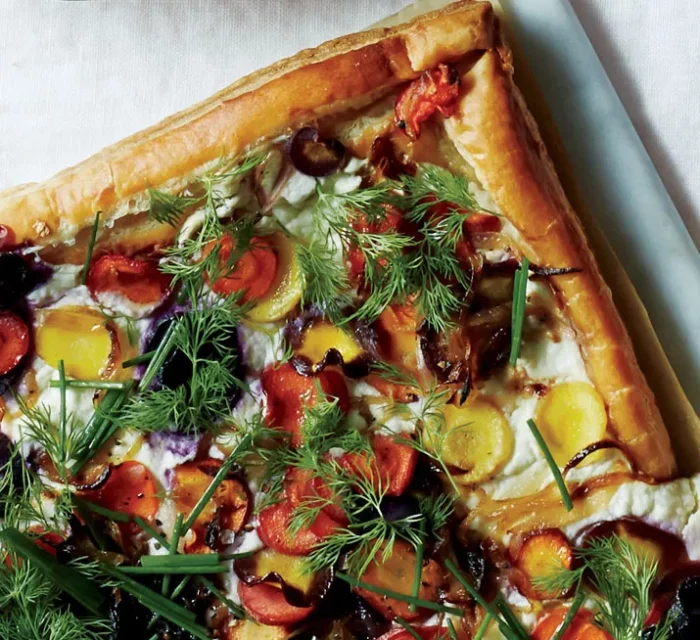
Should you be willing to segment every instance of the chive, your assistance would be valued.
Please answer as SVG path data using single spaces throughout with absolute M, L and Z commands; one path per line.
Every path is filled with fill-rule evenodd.
M 112 390 L 123 390 L 127 387 L 128 383 L 124 382 L 97 380 L 86 381 L 70 379 L 64 379 L 65 388 L 97 389 Z M 55 388 L 61 388 L 61 381 L 52 380 L 50 383 L 50 387 Z
M 335 576 L 354 587 L 359 588 L 411 604 L 415 604 L 416 606 L 438 612 L 452 614 L 460 616 L 464 616 L 464 611 L 456 607 L 444 605 L 416 598 L 405 594 L 399 593 L 360 581 L 344 573 L 338 572 Z
M 183 566 L 177 565 L 170 565 L 154 566 L 150 565 L 132 566 L 121 566 L 120 569 L 124 574 L 145 575 L 162 575 L 166 577 L 170 575 L 192 575 L 209 574 L 226 573 L 229 569 L 228 563 L 211 564 L 207 563 L 199 565 L 195 564 Z M 187 557 L 185 556 L 175 556 L 178 557 Z
M 155 350 L 136 356 L 133 358 L 127 360 L 122 363 L 122 368 L 127 368 L 148 362 L 152 359 L 156 352 Z
M 234 602 L 222 592 L 208 579 L 202 576 L 197 578 L 198 582 L 208 589 L 209 591 L 223 603 L 236 618 L 241 619 L 246 618 L 246 613 L 244 608 Z
M 487 612 L 479 627 L 476 634 L 472 640 L 482 640 L 487 630 L 489 624 L 492 618 L 490 614 Z
M 117 522 L 126 523 L 130 521 L 131 519 L 129 515 L 121 512 L 111 510 L 89 501 L 80 498 L 76 498 L 76 503 L 93 512 L 103 516 L 113 521 Z
M 164 548 L 168 548 L 168 543 L 165 537 L 154 529 L 144 520 L 139 516 L 135 516 L 133 520 L 140 528 L 152 538 L 161 544 Z
M 464 577 L 461 572 L 450 559 L 445 560 L 446 567 L 460 583 L 474 600 L 497 622 L 502 633 L 510 640 L 521 640 L 521 636 L 514 630 L 509 627 L 506 621 L 500 618 L 497 612 Z
M 515 271 L 511 321 L 511 347 L 509 361 L 512 366 L 516 365 L 519 356 L 525 312 L 529 262 L 528 258 L 523 257 L 520 268 Z
M 47 552 L 40 548 L 28 537 L 13 527 L 7 527 L 0 532 L 0 539 L 4 545 L 18 555 L 38 568 L 47 579 L 65 592 L 95 615 L 102 616 L 101 608 L 104 602 L 104 596 L 94 583 L 72 567 L 60 564 Z
M 61 453 L 63 470 L 63 474 L 65 474 L 66 450 L 67 411 L 66 400 L 66 382 L 64 362 L 62 359 L 58 361 L 58 368 L 59 378 L 58 383 L 60 391 L 60 431 L 59 435 L 60 439 L 59 448 Z
M 421 636 L 417 632 L 412 626 L 401 617 L 397 616 L 394 620 L 405 629 L 414 639 L 418 640 L 422 640 Z
M 97 212 L 95 218 L 92 229 L 91 235 L 87 249 L 82 275 L 82 279 L 81 281 L 82 285 L 86 285 L 91 261 L 96 241 L 96 240 L 101 212 Z
M 525 640 L 529 640 L 529 635 L 527 631 L 508 605 L 502 594 L 499 594 L 495 601 L 498 609 L 500 611 L 503 618 L 509 626 L 517 632 L 518 636 Z
M 93 414 L 81 433 L 79 442 L 76 447 L 75 460 L 70 470 L 72 475 L 76 475 L 84 465 L 102 446 L 113 434 L 116 429 L 109 416 L 110 413 L 118 411 L 127 399 L 128 394 L 134 386 L 133 381 L 128 381 L 123 389 L 111 389 L 107 391 L 98 409 Z
M 96 528 L 94 514 L 83 503 L 79 498 L 75 498 L 76 508 L 78 514 L 86 524 L 91 535 L 100 550 L 106 550 L 109 546 L 109 540 L 103 533 Z
M 144 605 L 162 617 L 179 626 L 201 640 L 210 640 L 207 630 L 196 622 L 196 615 L 180 606 L 175 604 L 168 599 L 132 579 L 121 570 L 108 565 L 102 565 L 102 570 L 109 576 L 117 580 L 120 587 L 135 597 Z
M 419 533 L 421 540 L 421 544 L 417 545 L 416 550 L 416 563 L 414 569 L 413 583 L 411 595 L 417 598 L 419 594 L 422 574 L 424 551 L 423 537 L 425 533 L 425 520 L 421 519 L 419 526 Z M 409 609 L 412 613 L 416 611 L 416 605 L 410 604 Z
M 193 554 L 187 555 L 174 553 L 171 555 L 146 555 L 141 557 L 141 566 L 156 569 L 163 568 L 169 570 L 169 573 L 176 573 L 176 569 L 180 568 L 184 570 L 191 567 L 218 567 L 226 562 L 222 560 L 218 554 Z
M 139 384 L 139 389 L 143 390 L 147 389 L 165 362 L 168 356 L 174 347 L 175 332 L 180 320 L 174 320 L 169 326 L 161 342 L 155 352 Z
M 182 535 L 185 535 L 193 525 L 212 497 L 218 487 L 225 478 L 236 459 L 238 451 L 246 449 L 251 439 L 250 434 L 247 434 L 238 444 L 223 463 L 207 488 L 193 508 L 183 526 Z
M 578 611 L 582 605 L 585 597 L 584 592 L 579 588 L 577 588 L 575 599 L 562 622 L 550 640 L 561 640 L 564 634 L 572 622 Z
M 549 449 L 534 420 L 528 419 L 527 423 L 530 430 L 545 458 L 561 494 L 564 505 L 567 511 L 573 510 L 573 503 L 565 482 L 560 470 L 553 457 Z
M 175 588 L 170 596 L 170 600 L 177 598 L 187 585 L 192 576 L 189 575 L 185 575 L 178 584 Z M 150 620 L 147 628 L 150 630 L 160 617 L 160 614 L 154 614 Z
M 178 513 L 176 518 L 168 551 L 168 557 L 172 557 L 177 553 L 177 549 L 181 534 L 183 519 L 183 513 Z M 166 574 L 163 579 L 161 593 L 167 597 L 170 584 L 170 575 Z M 146 564 L 142 559 L 142 565 L 146 566 Z M 144 560 L 148 558 L 147 555 Z
M 450 640 L 458 640 L 457 632 L 456 631 L 453 623 L 451 619 L 449 618 L 448 617 L 447 622 L 448 630 L 450 638 Z

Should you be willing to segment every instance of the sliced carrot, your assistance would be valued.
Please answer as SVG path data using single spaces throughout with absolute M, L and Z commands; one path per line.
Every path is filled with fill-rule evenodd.
M 412 139 L 419 139 L 421 123 L 430 118 L 436 111 L 449 118 L 456 111 L 459 94 L 459 75 L 456 69 L 449 64 L 439 63 L 436 68 L 424 72 L 420 77 L 409 84 L 398 96 L 395 107 L 395 118 L 397 125 Z
M 593 612 L 581 608 L 576 614 L 564 634 L 561 640 L 612 640 L 611 636 L 593 623 Z M 568 613 L 569 607 L 565 606 L 556 609 L 552 612 L 545 615 L 538 623 L 532 635 L 532 640 L 550 640 L 556 634 Z
M 323 511 L 330 517 L 340 523 L 347 523 L 347 516 L 338 499 L 333 494 L 322 478 L 316 476 L 310 471 L 294 468 L 286 474 L 284 485 L 286 495 L 294 506 L 304 503 L 314 505 L 314 498 L 318 497 L 317 505 L 325 504 Z
M 39 525 L 32 525 L 27 531 L 38 536 L 34 540 L 35 544 L 40 548 L 55 557 L 57 553 L 57 547 L 64 542 L 65 538 L 56 532 L 47 532 Z
M 212 287 L 215 292 L 222 295 L 226 295 L 240 291 L 245 292 L 242 298 L 243 302 L 260 299 L 268 292 L 277 274 L 278 262 L 278 257 L 272 245 L 266 238 L 256 237 L 251 239 L 250 247 L 244 252 L 233 265 L 228 265 L 233 249 L 234 240 L 229 234 L 221 239 L 218 257 L 220 266 L 224 271 L 224 275 L 218 278 Z M 214 243 L 210 243 L 205 250 L 205 254 L 211 252 L 214 248 Z
M 290 555 L 307 555 L 322 539 L 307 526 L 293 533 L 290 530 L 295 508 L 287 499 L 263 510 L 259 515 L 258 532 L 260 538 L 265 545 L 278 552 Z
M 299 447 L 302 443 L 302 434 L 301 430 L 305 407 L 312 405 L 318 400 L 319 391 L 317 383 L 330 399 L 337 397 L 341 411 L 347 411 L 350 403 L 344 379 L 338 372 L 326 369 L 312 377 L 300 375 L 289 362 L 278 367 L 272 366 L 264 370 L 261 375 L 261 383 L 267 398 L 267 419 L 270 426 L 281 428 L 291 434 L 291 444 Z
M 556 591 L 549 591 L 537 586 L 537 581 L 547 577 L 554 571 L 560 568 L 570 569 L 574 560 L 573 551 L 566 537 L 560 529 L 546 529 L 528 536 L 522 543 L 517 551 L 515 563 L 520 572 L 515 579 L 519 588 L 529 597 L 539 599 L 551 599 L 563 596 L 566 592 Z
M 96 490 L 90 497 L 96 503 L 108 509 L 149 520 L 155 517 L 159 507 L 156 484 L 153 476 L 146 466 L 139 462 L 131 460 L 113 468 L 109 478 L 101 489 Z
M 407 595 L 411 594 L 417 558 L 410 544 L 402 540 L 397 539 L 387 560 L 383 559 L 384 546 L 377 554 L 361 577 L 362 582 L 378 587 Z M 408 603 L 357 587 L 356 592 L 364 598 L 376 609 L 386 617 L 392 619 L 400 616 L 406 620 L 415 620 L 423 616 L 423 610 L 412 611 Z M 439 597 L 439 590 L 443 580 L 443 573 L 438 563 L 431 559 L 423 566 L 418 596 L 421 600 L 436 602 Z
M 17 366 L 18 366 L 26 354 L 29 348 L 29 330 L 26 324 L 19 316 L 12 312 L 8 311 L 0 312 L 0 376 L 12 371 Z
M 138 304 L 150 304 L 159 302 L 164 299 L 168 292 L 171 280 L 170 276 L 161 272 L 155 262 L 137 258 L 131 258 L 118 254 L 108 254 L 102 256 L 93 263 L 88 272 L 87 285 L 93 296 L 106 292 L 119 294 Z
M 375 455 L 369 456 L 365 454 L 347 453 L 339 457 L 339 462 L 342 466 L 353 474 L 371 479 L 373 484 L 378 491 L 384 491 L 387 496 L 399 496 L 407 489 L 411 482 L 418 458 L 416 449 L 407 444 L 403 444 L 393 436 L 381 434 L 374 434 L 371 439 L 371 445 Z
M 289 626 L 299 623 L 312 613 L 314 607 L 297 607 L 288 603 L 281 589 L 275 586 L 266 583 L 250 586 L 241 581 L 238 588 L 238 592 L 242 604 L 253 619 L 264 625 L 278 625 Z

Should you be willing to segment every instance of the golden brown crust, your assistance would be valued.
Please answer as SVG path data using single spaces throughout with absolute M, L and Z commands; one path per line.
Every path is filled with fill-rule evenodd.
M 144 193 L 148 187 L 179 189 L 218 160 L 236 158 L 258 141 L 275 137 L 288 129 L 338 110 L 371 102 L 393 86 L 413 78 L 440 61 L 458 59 L 470 51 L 493 47 L 498 33 L 491 5 L 467 0 L 426 15 L 409 24 L 390 29 L 378 29 L 338 39 L 299 54 L 240 80 L 211 98 L 113 146 L 42 184 L 25 185 L 0 194 L 0 223 L 12 227 L 19 242 L 25 241 L 44 246 L 72 240 L 84 228 L 92 224 L 95 214 L 101 210 L 103 221 L 144 210 L 148 203 Z M 145 246 L 134 232 L 131 249 L 137 250 Z M 162 241 L 168 241 L 168 230 L 161 227 Z
M 502 212 L 520 232 L 532 260 L 541 265 L 560 267 L 581 267 L 583 272 L 556 278 L 556 284 L 576 332 L 591 380 L 606 401 L 611 425 L 618 439 L 630 453 L 637 468 L 655 478 L 671 477 L 676 469 L 669 438 L 653 396 L 637 363 L 631 342 L 612 300 L 611 292 L 602 279 L 580 223 L 565 196 L 533 120 L 512 80 L 512 68 L 509 57 L 490 50 L 463 76 L 463 95 L 458 113 L 446 122 L 446 130 L 458 149 L 474 169 L 479 180 L 492 196 Z

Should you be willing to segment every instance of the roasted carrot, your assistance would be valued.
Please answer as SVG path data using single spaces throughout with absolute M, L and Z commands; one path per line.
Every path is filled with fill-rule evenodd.
M 551 599 L 563 596 L 562 592 L 548 591 L 537 585 L 537 581 L 547 577 L 554 571 L 560 568 L 570 569 L 574 560 L 573 551 L 566 537 L 560 529 L 546 529 L 529 535 L 524 539 L 517 549 L 515 555 L 515 565 L 519 572 L 514 574 L 514 579 L 520 589 L 529 597 L 539 599 Z
M 593 623 L 593 612 L 581 608 L 574 617 L 571 623 L 567 628 L 561 640 L 612 640 L 611 636 Z M 545 615 L 538 623 L 532 635 L 532 640 L 551 640 L 556 634 L 564 620 L 569 610 L 568 606 L 556 608 L 553 612 Z
M 159 270 L 156 262 L 137 258 L 132 258 L 118 254 L 107 254 L 102 256 L 93 263 L 88 272 L 87 285 L 93 296 L 103 292 L 117 293 L 138 304 L 147 304 L 156 303 L 164 299 L 169 289 L 171 278 Z
M 281 589 L 275 586 L 265 583 L 249 586 L 240 581 L 238 589 L 239 596 L 242 604 L 253 619 L 263 625 L 279 625 L 290 626 L 298 623 L 312 613 L 314 607 L 297 607 L 288 603 Z
M 0 375 L 4 375 L 14 369 L 20 363 L 27 352 L 29 347 L 29 330 L 26 324 L 19 316 L 12 312 L 8 311 L 0 312 Z
M 272 245 L 266 238 L 258 237 L 252 238 L 250 246 L 238 259 L 233 265 L 228 265 L 234 246 L 234 239 L 229 235 L 225 235 L 220 242 L 218 260 L 223 273 L 213 284 L 213 290 L 222 295 L 226 295 L 240 291 L 244 292 L 242 301 L 246 302 L 259 299 L 267 293 L 275 279 L 278 266 L 278 257 Z M 205 249 L 205 253 L 210 253 L 214 248 L 213 242 Z

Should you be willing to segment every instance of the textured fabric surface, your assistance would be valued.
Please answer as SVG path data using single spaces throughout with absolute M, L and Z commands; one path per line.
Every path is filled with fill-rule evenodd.
M 408 5 L 411 0 L 0 0 L 0 188 L 27 181 L 40 180 L 117 140 L 213 93 L 242 75 L 326 39 L 361 28 Z M 696 242 L 700 243 L 700 58 L 697 27 L 700 22 L 700 0 L 571 0 L 573 5 Z

